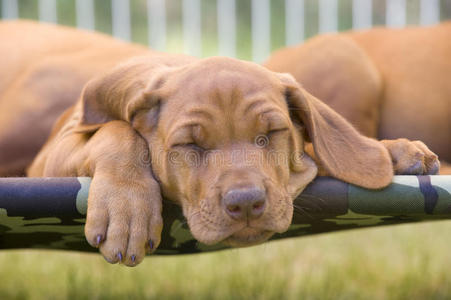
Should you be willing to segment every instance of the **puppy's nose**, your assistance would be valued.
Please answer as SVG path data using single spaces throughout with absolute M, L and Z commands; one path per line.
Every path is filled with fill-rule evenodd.
M 263 189 L 256 187 L 252 187 L 248 188 L 242 188 L 229 190 L 225 195 L 223 199 L 225 210 L 229 216 L 236 220 L 256 219 L 262 215 L 264 211 L 266 202 L 265 199 L 265 192 Z

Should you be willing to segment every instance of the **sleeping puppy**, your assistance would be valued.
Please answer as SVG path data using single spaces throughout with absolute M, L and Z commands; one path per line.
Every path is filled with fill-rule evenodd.
M 362 136 L 342 117 L 302 88 L 290 75 L 273 72 L 253 63 L 222 57 L 200 59 L 147 52 L 136 57 L 136 46 L 117 42 L 100 35 L 34 24 L 26 30 L 63 31 L 71 40 L 82 44 L 94 36 L 88 55 L 51 64 L 59 78 L 88 72 L 96 62 L 94 53 L 103 59 L 111 55 L 111 62 L 117 63 L 117 56 L 99 51 L 98 42 L 114 53 L 118 48 L 131 49 L 131 57 L 113 67 L 107 67 L 85 80 L 72 81 L 82 89 L 73 104 L 56 122 L 50 137 L 28 169 L 28 176 L 92 176 L 85 230 L 86 238 L 91 245 L 99 248 L 107 261 L 133 266 L 139 263 L 148 252 L 153 252 L 158 246 L 162 229 L 162 196 L 180 204 L 194 237 L 205 244 L 224 243 L 231 246 L 245 246 L 264 242 L 274 234 L 289 229 L 293 212 L 292 201 L 317 175 L 318 171 L 366 188 L 381 188 L 389 184 L 394 173 L 409 172 L 412 167 L 420 174 L 436 173 L 439 167 L 437 157 L 424 144 L 410 143 L 400 152 L 390 152 L 384 143 Z M 43 82 L 35 75 L 34 90 L 28 92 L 42 102 L 65 94 L 67 85 L 56 86 L 47 78 Z M 406 155 L 410 162 L 393 170 L 392 159 L 399 159 Z M 45 65 L 31 73 L 43 76 L 54 73 L 41 71 L 49 66 Z

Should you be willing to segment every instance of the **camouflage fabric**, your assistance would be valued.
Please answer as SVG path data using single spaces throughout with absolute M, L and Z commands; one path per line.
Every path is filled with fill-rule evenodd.
M 275 235 L 272 239 L 277 239 L 302 236 L 340 230 L 402 223 L 451 218 L 451 176 L 395 176 L 393 182 L 389 187 L 379 190 L 368 190 L 351 185 L 329 177 L 321 177 L 312 182 L 294 202 L 295 208 L 292 225 L 287 232 Z M 90 178 L 0 178 L 0 249 L 23 248 L 38 248 L 89 251 L 98 251 L 89 246 L 84 237 L 83 228 L 90 182 Z M 224 249 L 224 245 L 208 246 L 197 242 L 192 236 L 179 207 L 165 200 L 163 212 L 164 226 L 162 241 L 156 254 L 171 254 L 192 253 Z

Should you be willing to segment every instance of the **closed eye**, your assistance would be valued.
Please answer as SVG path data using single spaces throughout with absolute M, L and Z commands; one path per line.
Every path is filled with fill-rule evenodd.
M 267 136 L 271 136 L 282 133 L 288 132 L 289 129 L 287 128 L 282 128 L 278 129 L 273 129 L 269 131 L 268 130 Z
M 207 150 L 200 146 L 195 143 L 179 143 L 171 146 L 171 148 L 181 148 L 185 150 L 193 150 L 201 152 Z

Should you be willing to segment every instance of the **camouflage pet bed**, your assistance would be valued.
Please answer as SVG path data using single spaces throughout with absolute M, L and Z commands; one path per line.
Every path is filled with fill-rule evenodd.
M 292 225 L 287 232 L 275 235 L 272 240 L 347 229 L 441 219 L 451 219 L 451 176 L 395 176 L 392 184 L 383 190 L 367 190 L 327 177 L 318 178 L 296 199 Z M 0 249 L 27 248 L 61 249 L 65 250 L 98 251 L 89 246 L 84 237 L 83 230 L 90 178 L 0 178 Z M 192 253 L 222 249 L 224 245 L 208 246 L 197 242 L 192 236 L 179 207 L 165 200 L 163 212 L 164 226 L 162 241 L 156 254 L 171 254 Z

